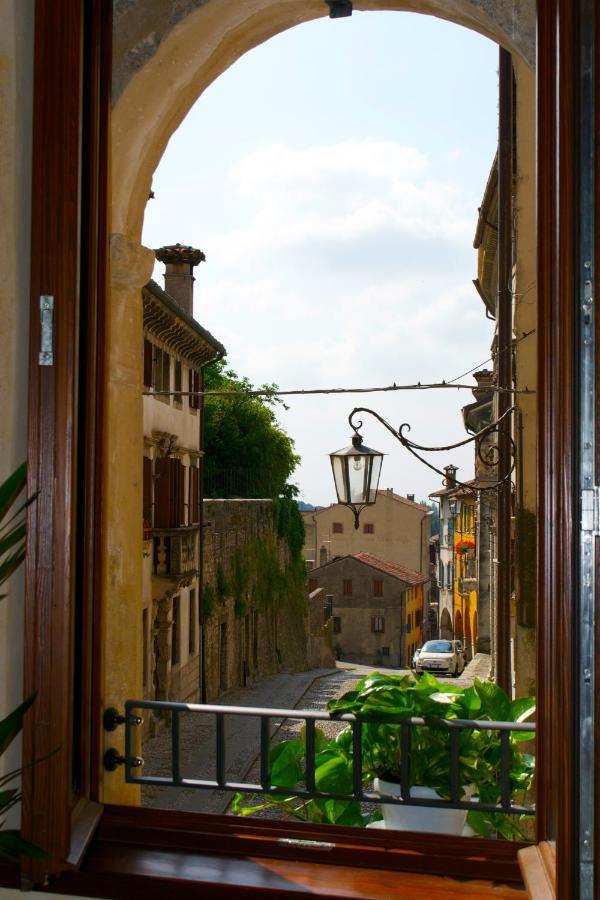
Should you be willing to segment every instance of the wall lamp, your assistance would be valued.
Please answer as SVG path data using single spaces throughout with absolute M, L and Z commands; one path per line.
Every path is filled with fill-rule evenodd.
M 503 421 L 514 411 L 515 407 L 511 407 L 496 420 L 465 440 L 447 446 L 429 447 L 417 444 L 408 439 L 403 432 L 410 431 L 410 424 L 404 423 L 397 430 L 376 412 L 368 408 L 358 407 L 351 412 L 348 420 L 353 431 L 352 444 L 348 447 L 330 454 L 332 468 L 338 502 L 350 508 L 354 515 L 354 527 L 358 530 L 360 514 L 365 507 L 375 503 L 384 454 L 365 446 L 359 431 L 363 425 L 362 420 L 353 422 L 357 414 L 367 413 L 375 418 L 418 460 L 445 479 L 448 474 L 421 457 L 420 452 L 447 452 L 474 442 L 478 454 L 486 465 L 497 465 L 499 461 L 497 444 L 490 444 L 490 435 L 502 434 L 509 438 L 511 468 L 501 480 L 492 483 L 486 482 L 480 485 L 464 483 L 454 478 L 453 483 L 474 495 L 497 490 L 502 485 L 509 481 L 515 466 L 516 448 L 510 432 L 500 427 Z

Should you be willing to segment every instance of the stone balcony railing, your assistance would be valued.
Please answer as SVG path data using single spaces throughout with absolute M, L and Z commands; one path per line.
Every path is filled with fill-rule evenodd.
M 154 576 L 178 578 L 195 573 L 198 568 L 197 538 L 198 532 L 198 525 L 192 525 L 179 528 L 160 529 L 154 527 L 153 538 L 153 563 L 152 572 Z

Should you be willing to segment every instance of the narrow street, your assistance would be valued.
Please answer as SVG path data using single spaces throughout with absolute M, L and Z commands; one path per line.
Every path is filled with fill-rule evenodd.
M 328 701 L 352 689 L 357 681 L 378 668 L 338 661 L 336 669 L 314 669 L 307 672 L 271 676 L 248 688 L 229 692 L 219 699 L 219 705 L 288 709 L 324 709 Z M 214 717 L 189 714 L 181 717 L 181 738 L 182 776 L 190 778 L 215 779 L 216 749 Z M 259 723 L 255 718 L 231 715 L 225 723 L 226 771 L 228 779 L 258 781 Z M 233 795 L 224 791 L 182 789 L 170 787 L 149 786 L 142 789 L 142 804 L 149 807 L 209 813 L 226 813 Z M 168 775 L 171 767 L 171 734 L 166 728 L 161 734 L 145 742 L 142 754 L 145 760 L 144 775 Z M 439 680 L 466 688 L 477 678 L 484 679 L 489 676 L 490 658 L 479 653 L 466 668 L 461 677 Z M 273 742 L 294 736 L 301 726 L 300 720 L 288 719 L 284 721 L 273 719 L 271 733 Z M 327 736 L 334 736 L 342 726 L 334 721 L 319 725 Z M 389 670 L 401 675 L 409 670 Z

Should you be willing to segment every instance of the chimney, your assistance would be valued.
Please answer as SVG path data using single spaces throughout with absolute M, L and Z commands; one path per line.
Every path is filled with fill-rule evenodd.
M 189 317 L 193 317 L 193 286 L 195 279 L 193 275 L 194 267 L 205 260 L 205 255 L 201 250 L 176 243 L 175 245 L 165 246 L 155 251 L 156 259 L 165 264 L 165 291 Z
M 485 395 L 490 393 L 494 385 L 495 374 L 490 370 L 485 369 L 474 373 L 473 376 L 477 383 L 477 387 L 472 388 L 472 392 L 476 400 L 482 399 Z
M 415 502 L 415 494 L 412 494 L 410 493 L 406 495 L 407 499 L 412 502 Z
M 448 465 L 444 467 L 444 471 L 446 475 L 445 482 L 446 487 L 453 487 L 456 482 L 456 474 L 458 470 L 458 467 L 452 465 Z

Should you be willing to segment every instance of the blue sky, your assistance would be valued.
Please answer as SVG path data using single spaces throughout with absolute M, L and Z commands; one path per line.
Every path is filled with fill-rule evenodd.
M 450 379 L 488 357 L 492 330 L 471 281 L 476 276 L 476 254 L 472 247 L 477 213 L 497 142 L 497 46 L 472 32 L 431 17 L 407 13 L 355 13 L 351 18 L 331 21 L 327 18 L 293 28 L 246 54 L 205 91 L 171 141 L 153 180 L 155 199 L 148 204 L 143 240 L 151 248 L 178 241 L 203 248 L 208 260 L 197 269 L 195 317 L 226 345 L 231 366 L 257 383 L 276 381 L 283 389 L 374 385 Z M 473 399 L 469 392 L 449 392 L 291 399 L 279 420 L 294 439 L 303 464 L 294 477 L 305 500 L 324 504 L 334 499 L 327 453 L 349 444 L 348 412 L 357 404 L 371 406 L 397 426 L 407 420 L 418 443 L 447 444 L 464 438 L 459 408 Z M 440 486 L 437 476 L 412 459 L 378 423 L 365 422 L 364 442 L 386 452 L 380 486 L 423 497 Z M 465 478 L 473 472 L 471 449 L 432 459 L 441 466 L 454 461 Z M 162 283 L 160 265 L 153 276 Z

